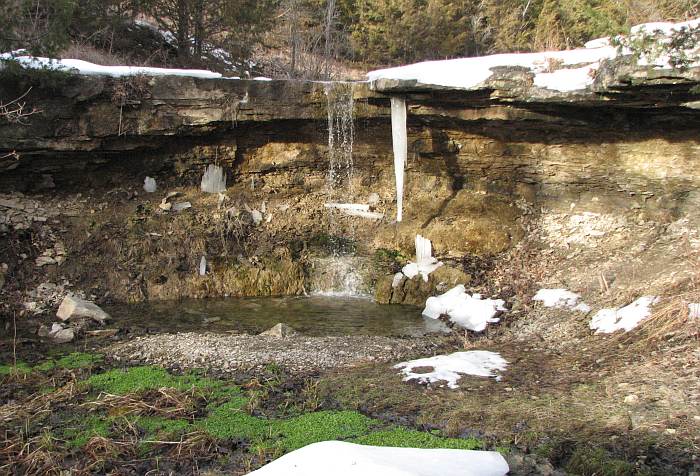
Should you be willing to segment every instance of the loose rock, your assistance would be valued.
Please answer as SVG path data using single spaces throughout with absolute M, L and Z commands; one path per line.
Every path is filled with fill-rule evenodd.
M 98 306 L 93 303 L 74 296 L 68 295 L 62 301 L 57 312 L 57 316 L 60 320 L 65 321 L 76 318 L 83 317 L 92 319 L 102 325 L 106 320 L 110 319 L 110 316 Z

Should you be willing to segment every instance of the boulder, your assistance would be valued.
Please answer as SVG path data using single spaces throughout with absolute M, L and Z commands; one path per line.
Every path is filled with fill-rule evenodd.
M 89 301 L 87 301 L 75 296 L 67 295 L 61 303 L 57 312 L 57 317 L 63 322 L 76 318 L 89 318 L 101 324 L 110 318 L 109 314 L 104 311 L 97 305 Z
M 296 336 L 300 334 L 288 325 L 281 323 L 279 323 L 258 335 L 262 336 L 275 337 L 280 338 L 284 338 Z
M 69 328 L 64 328 L 61 324 L 54 323 L 51 329 L 48 334 L 48 337 L 55 343 L 60 344 L 70 342 L 75 338 L 75 334 L 74 330 Z

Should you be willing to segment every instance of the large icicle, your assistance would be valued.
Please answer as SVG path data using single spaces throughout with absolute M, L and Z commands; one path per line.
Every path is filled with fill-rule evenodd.
M 391 97 L 391 112 L 392 132 L 396 188 L 397 200 L 397 222 L 402 222 L 403 191 L 404 185 L 404 171 L 407 160 L 407 137 L 406 114 L 406 104 L 404 98 Z

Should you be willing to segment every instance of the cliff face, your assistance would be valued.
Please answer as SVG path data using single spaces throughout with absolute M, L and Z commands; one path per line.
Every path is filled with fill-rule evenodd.
M 353 85 L 353 167 L 345 177 L 346 192 L 332 197 L 365 204 L 373 193 L 379 196 L 375 209 L 386 217 L 378 221 L 338 216 L 330 222 L 323 204 L 329 200 L 328 110 L 347 85 L 286 81 L 211 80 L 169 77 L 112 79 L 74 76 L 51 88 L 34 87 L 26 100 L 43 111 L 27 124 L 0 124 L 0 183 L 3 190 L 60 196 L 80 192 L 87 195 L 124 188 L 128 201 L 108 221 L 103 215 L 88 233 L 122 221 L 151 198 L 139 191 L 145 175 L 156 177 L 160 190 L 180 190 L 193 204 L 193 222 L 181 225 L 197 246 L 175 252 L 162 241 L 152 251 L 160 265 L 131 263 L 123 255 L 123 273 L 103 285 L 121 298 L 129 296 L 136 280 L 146 297 L 176 297 L 180 295 L 235 294 L 232 283 L 187 289 L 181 261 L 192 265 L 201 254 L 247 257 L 271 254 L 292 262 L 313 247 L 323 249 L 325 236 L 352 240 L 357 255 L 372 256 L 380 249 L 410 257 L 416 232 L 433 240 L 437 253 L 476 281 L 491 256 L 514 253 L 533 240 L 540 244 L 536 259 L 568 264 L 548 266 L 546 275 L 531 278 L 569 285 L 580 290 L 598 289 L 601 275 L 609 283 L 630 287 L 641 271 L 652 281 L 664 273 L 657 250 L 644 259 L 645 252 L 671 227 L 676 238 L 684 236 L 697 244 L 700 145 L 697 134 L 700 124 L 700 68 L 680 72 L 636 68 L 618 60 L 602 67 L 591 89 L 566 93 L 534 87 L 532 75 L 517 68 L 504 68 L 470 91 L 438 88 L 412 82 L 387 80 Z M 406 96 L 409 106 L 409 147 L 403 223 L 391 223 L 396 212 L 388 96 Z M 235 207 L 243 227 L 235 240 L 212 246 L 213 229 L 232 227 L 228 222 L 211 224 L 223 206 L 195 191 L 205 164 L 224 164 L 229 174 L 228 203 Z M 295 271 L 296 285 L 246 284 L 244 294 L 278 293 L 280 289 L 304 290 L 304 273 Z M 264 201 L 273 218 L 255 227 L 244 210 L 261 206 Z M 384 287 L 383 300 L 411 301 L 406 289 L 395 292 Z M 399 260 L 368 271 L 372 281 L 390 272 Z M 22 89 L 20 84 L 2 84 L 0 97 L 9 97 Z M 81 238 L 72 245 L 84 254 L 89 246 Z M 165 220 L 161 224 L 143 233 L 164 234 Z M 110 201 L 101 195 L 93 200 L 111 209 Z

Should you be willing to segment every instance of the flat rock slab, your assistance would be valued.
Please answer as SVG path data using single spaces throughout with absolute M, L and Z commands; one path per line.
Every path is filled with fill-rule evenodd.
M 120 362 L 156 364 L 167 367 L 190 368 L 203 368 L 222 371 L 247 370 L 259 369 L 272 362 L 292 372 L 304 373 L 310 371 L 349 367 L 372 362 L 396 362 L 411 356 L 433 355 L 439 346 L 438 341 L 425 338 L 417 339 L 406 339 L 377 336 L 335 336 L 323 337 L 291 336 L 284 339 L 261 335 L 225 335 L 209 333 L 179 333 L 139 337 L 127 342 L 116 344 L 107 349 L 106 353 Z

